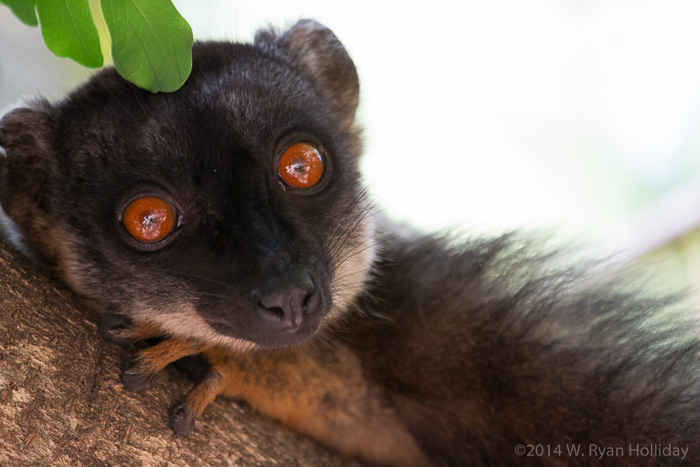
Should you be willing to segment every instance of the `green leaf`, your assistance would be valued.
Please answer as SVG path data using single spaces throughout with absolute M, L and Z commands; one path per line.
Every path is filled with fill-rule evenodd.
M 39 25 L 34 6 L 34 0 L 0 0 L 0 3 L 4 4 L 10 8 L 14 15 L 24 23 L 30 26 L 35 26 Z
M 127 80 L 152 92 L 171 92 L 180 88 L 189 75 L 192 67 L 191 51 L 193 40 L 191 28 L 169 0 L 101 0 L 102 10 L 112 42 L 112 56 L 117 71 Z
M 42 35 L 47 46 L 54 54 L 60 57 L 67 57 L 72 59 L 86 67 L 95 68 L 102 66 L 103 62 L 103 57 L 100 49 L 98 33 L 93 21 L 87 0 L 34 0 L 41 27 Z

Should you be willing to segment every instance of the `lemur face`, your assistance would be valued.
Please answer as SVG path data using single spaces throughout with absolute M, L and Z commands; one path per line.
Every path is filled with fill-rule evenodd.
M 120 79 L 114 70 L 105 70 L 55 106 L 42 101 L 6 114 L 0 125 L 0 143 L 7 154 L 0 165 L 2 208 L 23 234 L 25 246 L 79 292 L 105 310 L 156 324 L 174 335 L 210 339 L 228 346 L 256 345 L 269 348 L 291 346 L 310 338 L 322 324 L 338 316 L 363 286 L 373 255 L 367 202 L 359 183 L 357 164 L 361 144 L 353 123 L 358 95 L 357 77 L 352 62 L 332 32 L 313 22 L 302 22 L 280 37 L 271 32 L 259 34 L 254 45 L 204 43 L 195 45 L 193 73 L 182 89 L 172 94 L 149 94 Z

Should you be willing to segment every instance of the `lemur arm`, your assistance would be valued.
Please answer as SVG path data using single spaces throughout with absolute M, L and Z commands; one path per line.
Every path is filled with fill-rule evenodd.
M 193 429 L 195 420 L 218 395 L 245 400 L 254 409 L 347 455 L 356 456 L 374 463 L 389 465 L 429 465 L 427 458 L 400 420 L 386 395 L 364 376 L 361 364 L 347 348 L 337 344 L 320 349 L 309 343 L 292 349 L 256 351 L 240 353 L 188 339 L 167 337 L 156 344 L 138 351 L 135 357 L 123 366 L 122 380 L 128 390 L 137 391 L 144 387 L 151 377 L 169 364 L 181 358 L 201 353 L 208 366 L 203 378 L 170 410 L 170 424 L 175 433 L 185 436 Z M 105 315 L 100 326 L 102 332 L 108 340 L 124 345 L 163 335 L 156 327 L 145 323 L 129 324 L 114 315 Z

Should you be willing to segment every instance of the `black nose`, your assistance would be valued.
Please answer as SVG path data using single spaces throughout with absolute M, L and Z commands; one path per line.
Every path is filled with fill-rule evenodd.
M 310 316 L 317 315 L 320 301 L 313 281 L 306 270 L 299 270 L 269 279 L 264 286 L 253 291 L 252 295 L 257 311 L 267 324 L 281 331 L 294 332 L 298 330 Z

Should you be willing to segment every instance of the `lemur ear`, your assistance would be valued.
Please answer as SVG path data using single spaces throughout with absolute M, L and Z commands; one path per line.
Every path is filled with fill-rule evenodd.
M 0 186 L 0 202 L 6 211 L 21 197 L 39 203 L 41 188 L 53 170 L 53 149 L 49 138 L 50 130 L 50 119 L 47 111 L 49 104 L 42 101 L 31 104 L 31 108 L 17 108 L 3 115 L 0 121 L 0 145 L 3 149 L 3 156 L 0 160 L 0 172 L 2 179 Z
M 333 107 L 343 119 L 343 124 L 348 128 L 352 126 L 359 99 L 359 81 L 354 63 L 341 43 L 331 30 L 315 21 L 306 19 L 298 22 L 278 39 L 277 45 L 285 51 L 295 64 L 301 67 L 312 79 L 323 96 L 331 102 Z M 256 37 L 256 43 L 262 38 Z
M 19 232 L 29 233 L 36 229 L 37 211 L 45 211 L 46 198 L 45 193 L 47 183 L 51 180 L 55 168 L 54 153 L 50 140 L 51 127 L 49 113 L 50 105 L 45 101 L 39 101 L 30 104 L 28 108 L 18 108 L 7 113 L 0 118 L 0 183 L 0 225 L 0 230 L 7 241 L 22 249 L 17 238 L 21 236 Z

